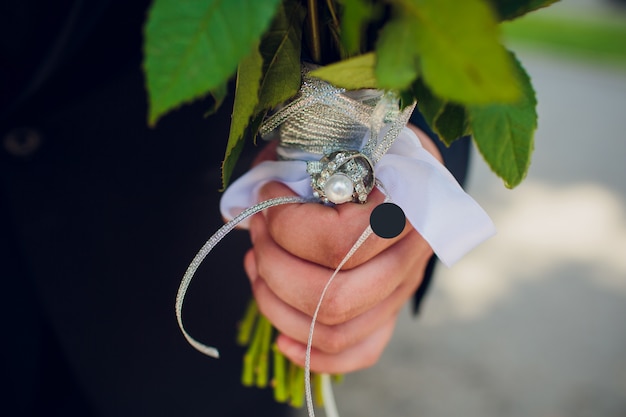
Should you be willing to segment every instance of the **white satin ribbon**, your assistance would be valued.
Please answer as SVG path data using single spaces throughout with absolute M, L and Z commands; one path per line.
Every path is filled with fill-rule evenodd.
M 447 169 L 427 151 L 423 147 L 413 131 L 405 126 L 389 150 L 378 162 L 375 167 L 375 176 L 384 186 L 392 201 L 402 208 L 411 224 L 430 245 L 434 252 L 445 265 L 451 266 L 473 248 L 495 234 L 495 227 L 487 214 L 460 186 Z M 262 186 L 271 181 L 281 182 L 302 197 L 312 197 L 311 180 L 306 171 L 306 161 L 266 161 L 253 168 L 237 180 L 225 191 L 220 203 L 221 214 L 228 219 L 232 219 L 244 210 L 259 202 L 258 193 Z M 243 227 L 248 227 L 248 221 L 239 224 Z

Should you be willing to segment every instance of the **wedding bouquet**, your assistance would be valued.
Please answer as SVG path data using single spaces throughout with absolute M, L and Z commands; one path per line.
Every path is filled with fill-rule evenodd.
M 389 200 L 397 204 L 443 262 L 450 265 L 494 232 L 492 223 L 479 206 L 465 194 L 445 168 L 421 147 L 416 137 L 405 126 L 415 105 L 444 144 L 470 134 L 487 163 L 509 188 L 520 183 L 528 170 L 537 120 L 535 95 L 529 78 L 519 61 L 499 41 L 498 24 L 551 4 L 556 0 L 155 0 L 145 27 L 145 66 L 149 104 L 149 124 L 153 125 L 166 113 L 183 104 L 210 94 L 218 107 L 228 93 L 228 83 L 235 77 L 234 105 L 222 172 L 225 191 L 221 205 L 223 215 L 231 220 L 206 243 L 186 273 L 177 298 L 177 315 L 182 329 L 182 301 L 194 271 L 210 251 L 234 226 L 245 225 L 248 216 L 275 205 L 316 201 L 327 204 L 364 203 L 374 186 L 382 190 Z M 309 370 L 290 365 L 272 344 L 273 329 L 252 300 L 239 329 L 239 342 L 250 347 L 244 359 L 243 384 L 263 387 L 270 383 L 268 357 L 272 356 L 272 379 L 276 400 L 301 405 L 305 387 L 311 414 Z M 228 187 L 232 171 L 245 141 L 259 137 L 278 141 L 277 160 L 261 163 Z M 300 196 L 258 201 L 258 190 L 267 181 L 281 181 Z M 217 351 L 198 342 L 182 330 L 192 345 L 208 355 L 217 356 Z M 328 385 L 329 376 L 313 375 L 314 385 Z M 371 228 L 353 245 L 353 253 L 371 232 Z M 309 353 L 315 320 L 314 316 L 309 335 Z

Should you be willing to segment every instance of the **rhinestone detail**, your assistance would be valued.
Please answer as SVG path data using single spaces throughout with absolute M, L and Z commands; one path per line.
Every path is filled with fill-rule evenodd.
M 374 186 L 373 166 L 369 159 L 361 153 L 356 151 L 343 150 L 333 152 L 312 163 L 308 163 L 308 171 L 312 178 L 313 195 L 320 198 L 321 202 L 338 204 L 349 202 L 365 203 Z

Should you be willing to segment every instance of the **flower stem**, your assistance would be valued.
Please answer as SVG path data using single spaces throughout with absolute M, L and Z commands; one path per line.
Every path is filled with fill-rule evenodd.
M 275 340 L 276 332 L 271 322 L 260 313 L 256 302 L 253 298 L 249 303 L 242 319 L 239 324 L 237 343 L 248 347 L 243 357 L 242 384 L 248 387 L 256 386 L 264 389 L 270 382 L 276 402 L 287 403 L 296 408 L 302 407 L 305 401 L 304 388 L 305 373 L 304 369 L 288 360 L 279 350 Z M 340 374 L 331 377 L 315 373 L 311 373 L 316 406 L 329 406 L 325 392 L 327 390 L 325 378 L 331 378 L 335 381 L 341 378 Z
M 291 397 L 290 404 L 294 407 L 299 408 L 304 405 L 304 369 L 301 367 L 290 362 L 290 367 L 289 371 L 290 379 L 290 387 Z
M 247 353 L 244 356 L 243 360 L 242 383 L 243 386 L 249 387 L 253 386 L 254 380 L 254 367 L 253 358 L 251 354 Z
M 246 309 L 244 316 L 239 324 L 239 330 L 237 336 L 237 344 L 241 346 L 245 346 L 249 344 L 253 329 L 259 312 L 257 304 L 255 299 L 252 297 Z
M 262 325 L 263 318 L 262 314 L 257 321 L 253 334 L 251 343 L 248 348 L 244 356 L 244 360 L 242 378 L 242 384 L 245 386 L 250 386 L 254 385 L 258 362 L 259 354 L 261 349 L 261 345 L 263 337 L 264 326 Z
M 322 374 L 315 373 L 312 375 L 313 379 L 313 390 L 314 394 L 315 402 L 317 406 L 323 406 L 324 404 L 323 390 L 322 383 Z
M 269 351 L 271 343 L 272 330 L 272 326 L 268 319 L 263 316 L 261 316 L 259 320 L 259 326 L 261 327 L 260 342 L 259 350 L 255 367 L 256 369 L 256 386 L 259 388 L 264 388 L 268 385 L 269 363 Z
M 319 12 L 318 7 L 317 0 L 307 0 L 308 12 L 309 47 L 311 54 L 311 58 L 318 64 L 321 60 L 321 41 L 319 21 Z
M 326 0 L 327 6 L 331 16 L 334 25 L 338 28 L 340 27 L 340 23 L 337 14 L 335 10 L 335 6 L 333 2 L 333 0 Z
M 333 392 L 332 387 L 332 377 L 328 374 L 320 374 L 320 388 L 321 394 L 325 400 L 325 407 L 326 417 L 339 417 L 339 415 L 335 401 Z
M 278 348 L 277 344 L 274 343 L 272 347 L 273 355 L 273 369 L 274 373 L 273 377 L 274 397 L 277 402 L 284 403 L 289 399 L 289 393 L 286 369 L 287 366 L 286 359 Z

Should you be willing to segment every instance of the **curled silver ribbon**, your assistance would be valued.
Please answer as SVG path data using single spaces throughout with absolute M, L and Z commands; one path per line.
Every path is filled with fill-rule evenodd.
M 219 351 L 215 348 L 198 341 L 189 334 L 184 327 L 182 317 L 182 310 L 185 296 L 189 286 L 197 270 L 206 257 L 218 243 L 240 223 L 247 218 L 268 208 L 280 205 L 311 202 L 311 200 L 302 197 L 294 196 L 289 197 L 281 197 L 267 200 L 245 210 L 235 218 L 225 224 L 212 235 L 195 256 L 185 272 L 178 289 L 175 304 L 175 311 L 179 328 L 188 342 L 197 350 L 210 357 L 219 358 Z

